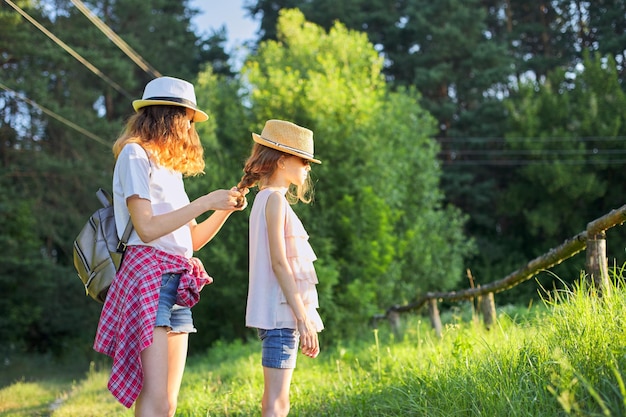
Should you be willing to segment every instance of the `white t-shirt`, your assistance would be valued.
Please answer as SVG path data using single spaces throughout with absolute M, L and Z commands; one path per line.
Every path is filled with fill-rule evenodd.
M 124 146 L 117 159 L 114 170 L 113 179 L 113 194 L 116 224 L 118 235 L 120 239 L 130 216 L 128 210 L 126 201 L 128 197 L 136 195 L 140 198 L 149 200 L 152 206 L 153 214 L 158 215 L 173 211 L 186 205 L 190 202 L 184 188 L 182 174 L 163 167 L 158 166 L 148 159 L 147 153 L 139 144 L 131 143 Z M 169 253 L 180 255 L 190 258 L 193 253 L 191 234 L 189 226 L 185 225 L 171 233 L 149 242 L 143 242 L 134 230 L 129 239 L 128 245 L 144 245 L 151 246 Z

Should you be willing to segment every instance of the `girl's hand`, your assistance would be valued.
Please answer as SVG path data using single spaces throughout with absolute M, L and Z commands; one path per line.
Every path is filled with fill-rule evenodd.
M 244 193 L 239 192 L 235 186 L 229 190 L 222 189 L 213 191 L 205 196 L 210 200 L 209 207 L 210 210 L 243 210 L 247 204 Z M 241 200 L 241 207 L 237 206 Z
M 249 191 L 249 189 L 248 188 L 240 189 L 236 187 L 234 187 L 230 189 L 234 190 L 240 193 L 240 197 L 237 198 L 236 208 L 241 211 L 245 209 L 247 206 L 247 200 L 245 196 Z
M 316 358 L 319 354 L 320 350 L 319 343 L 318 334 L 316 330 L 312 324 L 307 318 L 303 321 L 298 321 L 298 330 L 300 334 L 300 341 L 301 349 L 301 353 L 312 358 Z

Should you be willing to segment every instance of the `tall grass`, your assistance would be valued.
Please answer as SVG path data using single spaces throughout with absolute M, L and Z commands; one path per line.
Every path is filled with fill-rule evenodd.
M 592 288 L 580 283 L 574 289 L 555 293 L 540 306 L 529 308 L 502 307 L 498 309 L 498 321 L 488 332 L 476 320 L 467 320 L 463 314 L 447 314 L 441 339 L 417 316 L 405 317 L 403 335 L 399 341 L 386 326 L 366 331 L 358 342 L 337 342 L 314 360 L 300 355 L 292 384 L 292 416 L 534 416 L 626 416 L 626 391 L 623 371 L 626 367 L 626 292 L 620 283 L 602 297 L 595 296 Z M 259 416 L 263 385 L 259 342 L 219 344 L 206 353 L 189 358 L 181 392 L 177 416 Z M 55 416 L 131 416 L 132 412 L 114 402 L 106 390 L 107 371 L 94 369 L 65 396 L 65 401 L 50 415 Z M 0 415 L 21 417 L 29 414 L 13 413 L 0 407 Z M 10 386 L 0 391 L 0 400 L 11 389 L 22 390 Z M 461 305 L 466 312 L 469 305 Z

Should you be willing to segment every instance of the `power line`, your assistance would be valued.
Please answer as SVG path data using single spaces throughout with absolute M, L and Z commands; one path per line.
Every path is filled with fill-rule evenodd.
M 61 116 L 46 108 L 27 98 L 23 96 L 1 83 L 0 84 L 0 88 L 12 94 L 17 98 L 39 109 L 46 114 L 50 116 L 64 124 L 88 137 L 97 142 L 109 147 L 111 146 L 111 144 L 98 136 L 68 120 Z
M 550 143 L 555 142 L 593 142 L 614 141 L 618 140 L 622 141 L 626 139 L 626 136 L 576 136 L 574 137 L 494 137 L 465 137 L 443 138 L 436 138 L 437 142 L 442 143 L 462 143 L 466 144 L 479 143 L 483 144 L 486 143 L 502 144 L 524 142 L 546 142 Z
M 482 156 L 486 157 L 491 156 L 522 156 L 526 155 L 533 156 L 555 156 L 576 155 L 585 156 L 626 154 L 626 149 L 549 149 L 533 150 L 529 149 L 521 150 L 476 150 L 454 149 L 444 150 L 439 152 L 439 156 L 448 156 L 452 159 L 459 159 L 465 156 Z
M 116 45 L 135 63 L 143 70 L 154 77 L 159 77 L 162 75 L 135 51 L 107 25 L 94 14 L 79 0 L 71 0 L 72 3 L 100 30 Z
M 103 73 L 70 47 L 58 38 L 39 23 L 10 0 L 3 0 L 8 4 L 32 24 L 81 63 L 119 92 L 131 100 L 133 99 L 130 94 Z
M 592 160 L 569 160 L 565 159 L 551 160 L 514 160 L 502 159 L 500 160 L 446 160 L 440 161 L 442 165 L 451 166 L 512 166 L 535 165 L 552 165 L 556 164 L 565 165 L 607 165 L 626 164 L 626 159 L 614 159 Z
M 447 138 L 438 154 L 443 164 L 448 166 L 457 165 L 469 166 L 478 165 L 504 166 L 549 164 L 557 162 L 569 165 L 622 164 L 623 160 L 609 157 L 626 154 L 626 148 L 615 148 L 617 142 L 621 145 L 626 137 L 622 136 L 596 136 L 594 137 L 533 137 L 501 138 Z M 510 148 L 506 146 L 521 142 L 538 143 L 548 145 L 549 149 Z M 564 148 L 565 144 L 585 145 L 583 149 Z M 533 158 L 551 158 L 547 160 L 532 159 Z M 587 159 L 571 159 L 576 156 Z M 601 146 L 611 146 L 609 149 Z M 522 157 L 522 159 L 515 159 L 515 157 Z

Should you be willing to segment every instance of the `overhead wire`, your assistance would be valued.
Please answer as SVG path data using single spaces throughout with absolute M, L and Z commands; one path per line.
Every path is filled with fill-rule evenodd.
M 3 0 L 8 4 L 27 20 L 72 56 L 98 76 L 110 85 L 116 90 L 125 96 L 130 100 L 133 100 L 132 96 L 116 83 L 88 61 L 66 44 L 49 31 L 43 26 L 18 6 L 14 4 L 11 0 Z
M 49 31 L 22 9 L 10 0 L 5 0 L 6 3 L 37 28 L 81 63 L 126 97 L 132 99 L 131 95 L 97 68 L 70 47 Z M 84 14 L 123 51 L 138 65 L 145 71 L 154 76 L 160 76 L 159 72 L 155 69 L 120 38 L 109 28 L 89 11 L 82 2 L 76 0 L 72 0 L 76 7 Z M 0 83 L 0 88 L 12 94 L 18 99 L 23 101 L 40 110 L 44 113 L 93 140 L 106 146 L 111 146 L 108 142 L 96 135 L 73 122 L 57 114 L 51 110 L 35 102 Z
M 440 138 L 436 140 L 443 146 L 438 155 L 442 165 L 451 166 L 457 165 L 468 166 L 488 165 L 495 166 L 510 166 L 552 164 L 557 163 L 569 165 L 576 165 L 623 164 L 626 160 L 619 158 L 609 158 L 613 155 L 617 156 L 626 154 L 626 150 L 613 142 L 623 143 L 625 136 L 575 136 L 573 137 L 516 137 L 512 138 L 494 137 L 474 137 Z M 531 144 L 540 143 L 549 147 L 548 149 L 517 148 L 515 144 L 524 142 Z M 564 148 L 564 143 L 585 144 L 586 148 L 580 149 Z M 572 159 L 572 156 L 585 157 Z M 509 149 L 507 145 L 514 145 Z
M 552 165 L 556 164 L 567 165 L 607 165 L 624 164 L 626 163 L 626 159 L 615 159 L 593 160 L 565 160 L 561 159 L 549 160 L 477 160 L 442 160 L 440 161 L 442 165 L 451 166 L 513 166 L 536 165 Z
M 111 146 L 111 144 L 98 136 L 76 124 L 50 110 L 43 106 L 27 98 L 6 86 L 0 82 L 0 88 L 12 94 L 17 98 L 29 104 L 34 107 L 39 109 L 46 114 L 73 129 L 92 139 L 97 142 L 107 146 Z
M 461 143 L 465 144 L 486 143 L 491 143 L 502 144 L 522 142 L 570 142 L 573 140 L 580 142 L 596 142 L 621 140 L 625 140 L 626 136 L 580 136 L 572 137 L 556 136 L 554 137 L 474 137 L 456 137 L 436 138 L 437 142 L 442 143 Z
M 567 156 L 571 155 L 590 156 L 612 154 L 626 154 L 626 149 L 551 149 L 533 150 L 529 149 L 519 150 L 458 150 L 450 150 L 440 151 L 440 155 L 448 155 L 453 157 L 453 159 L 457 158 L 460 156 L 472 156 L 476 155 L 481 156 L 522 156 L 526 155 L 535 156 L 544 156 L 548 155 L 555 156 Z
M 486 150 L 464 149 L 447 149 L 439 152 L 440 156 L 452 156 L 454 158 L 440 161 L 446 165 L 518 165 L 556 163 L 549 160 L 471 159 L 459 159 L 459 156 L 475 155 L 480 157 L 537 155 L 537 151 L 541 155 L 578 155 L 623 154 L 624 150 Z M 158 77 L 162 75 L 100 19 L 86 7 L 81 0 L 70 0 L 82 13 L 137 65 L 143 70 L 154 77 Z M 436 140 L 443 144 L 455 144 L 488 143 L 505 144 L 511 142 L 528 142 L 547 141 L 551 143 L 575 140 L 580 142 L 621 140 L 626 137 L 585 137 L 573 138 L 569 137 L 537 138 L 518 137 L 514 138 L 478 138 L 474 137 L 456 138 L 440 138 Z M 117 84 L 35 20 L 10 0 L 4 0 L 21 15 L 76 59 L 126 97 L 132 99 L 130 95 Z M 19 97 L 24 100 L 39 108 L 47 114 L 90 137 L 95 138 L 108 146 L 105 141 L 64 118 L 24 97 Z M 613 159 L 596 161 L 582 160 L 562 160 L 558 163 L 573 164 L 606 163 L 622 163 L 626 161 L 621 159 Z M 12 91 L 3 86 L 6 91 Z
M 79 0 L 71 0 L 72 3 L 100 30 L 134 62 L 138 66 L 147 73 L 156 78 L 161 76 L 161 74 L 141 56 L 135 51 L 118 35 L 108 26 L 85 6 L 83 2 Z

